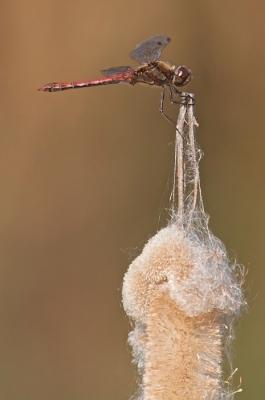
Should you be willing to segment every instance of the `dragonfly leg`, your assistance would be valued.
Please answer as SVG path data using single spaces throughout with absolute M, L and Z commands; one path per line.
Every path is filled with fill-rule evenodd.
M 165 90 L 165 86 L 162 87 L 160 103 L 159 108 L 160 113 L 166 118 L 168 122 L 174 126 L 180 135 L 182 137 L 183 137 L 182 133 L 178 130 L 177 126 L 177 122 L 174 121 L 169 117 L 165 114 L 163 109 L 164 107 L 164 102 Z M 170 91 L 171 95 L 172 97 L 172 93 Z
M 162 87 L 160 102 L 159 105 L 159 110 L 162 115 L 166 118 L 169 123 L 171 123 L 175 128 L 176 126 L 176 122 L 174 121 L 164 113 L 164 104 L 165 90 L 165 86 Z
M 171 104 L 188 104 L 188 101 L 190 97 L 189 95 L 183 94 L 183 92 L 178 91 L 175 87 L 171 86 L 169 86 L 169 95 Z M 173 95 L 172 90 L 177 96 L 182 97 L 182 100 L 178 101 L 176 101 L 173 99 Z M 193 103 L 192 105 L 194 105 Z

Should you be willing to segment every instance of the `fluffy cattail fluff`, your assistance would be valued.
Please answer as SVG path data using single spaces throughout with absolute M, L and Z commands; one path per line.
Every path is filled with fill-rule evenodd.
M 230 263 L 224 246 L 208 229 L 208 220 L 202 208 L 202 202 L 200 198 L 200 208 L 191 206 L 195 202 L 190 200 L 180 220 L 179 214 L 175 214 L 168 225 L 148 241 L 141 254 L 131 264 L 124 278 L 123 289 L 123 304 L 126 312 L 133 322 L 134 329 L 129 335 L 129 342 L 133 349 L 133 356 L 142 379 L 136 399 L 143 400 L 233 400 L 234 392 L 230 382 L 224 380 L 223 374 L 224 358 L 228 357 L 228 364 L 232 369 L 228 346 L 233 338 L 233 325 L 244 303 L 240 280 L 242 276 L 241 267 L 235 263 Z M 191 223 L 184 224 L 187 219 Z M 192 218 L 189 217 L 192 208 Z
M 221 242 L 212 235 L 208 243 L 203 242 L 194 231 L 187 237 L 182 229 L 174 222 L 167 227 L 161 230 L 146 244 L 141 255 L 132 262 L 124 278 L 123 293 L 123 302 L 126 313 L 135 321 L 135 329 L 130 334 L 129 341 L 133 348 L 134 359 L 143 375 L 142 392 L 138 399 L 158 400 L 185 399 L 193 400 L 232 399 L 232 394 L 229 388 L 225 388 L 222 382 L 222 358 L 227 337 L 231 339 L 233 321 L 237 317 L 244 302 L 240 285 L 235 278 L 236 273 L 241 271 L 236 264 L 229 265 L 225 249 Z

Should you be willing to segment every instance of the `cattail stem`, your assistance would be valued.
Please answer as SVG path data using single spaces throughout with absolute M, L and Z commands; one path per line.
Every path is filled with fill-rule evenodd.
M 184 222 L 182 221 L 184 214 L 184 210 L 185 190 L 184 157 L 184 140 L 183 136 L 185 121 L 186 111 L 186 105 L 181 103 L 178 119 L 176 126 L 176 149 L 175 149 L 177 157 L 177 177 L 178 199 L 178 207 L 179 223 L 181 224 Z M 175 187 L 173 190 L 175 191 Z
M 234 338 L 233 325 L 245 303 L 241 287 L 243 276 L 242 267 L 229 261 L 224 245 L 211 232 L 208 227 L 208 218 L 204 211 L 199 178 L 199 162 L 202 154 L 195 140 L 194 98 L 189 94 L 187 103 L 181 105 L 176 132 L 176 158 L 178 203 L 176 207 L 174 199 L 175 185 L 175 173 L 173 184 L 173 201 L 171 211 L 171 219 L 168 225 L 148 241 L 141 254 L 131 264 L 124 278 L 123 291 L 123 302 L 126 312 L 133 322 L 134 329 L 129 336 L 129 342 L 133 349 L 134 362 L 137 363 L 142 380 L 137 399 L 143 400 L 231 400 L 235 396 L 231 380 L 224 380 L 223 366 L 226 358 L 232 375 L 231 353 L 229 346 Z

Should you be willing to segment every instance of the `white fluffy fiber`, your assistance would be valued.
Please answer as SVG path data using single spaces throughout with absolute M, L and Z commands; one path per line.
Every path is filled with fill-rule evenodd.
M 193 230 L 186 237 L 184 230 L 178 227 L 177 223 L 173 223 L 167 227 L 161 230 L 147 242 L 141 254 L 131 264 L 124 278 L 123 291 L 123 302 L 126 313 L 138 323 L 144 323 L 148 312 L 148 307 L 154 291 L 160 290 L 168 292 L 170 296 L 176 303 L 181 311 L 185 312 L 188 317 L 192 317 L 211 312 L 214 309 L 232 318 L 237 316 L 244 301 L 240 284 L 235 277 L 236 269 L 240 272 L 236 264 L 230 265 L 225 249 L 222 243 L 210 233 L 202 239 Z

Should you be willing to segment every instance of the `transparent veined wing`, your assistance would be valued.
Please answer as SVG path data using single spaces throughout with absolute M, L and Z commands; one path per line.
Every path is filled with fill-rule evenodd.
M 147 64 L 156 61 L 161 55 L 163 48 L 172 40 L 168 37 L 164 36 L 154 36 L 144 41 L 138 45 L 136 46 L 135 50 L 132 51 L 129 56 L 134 60 L 141 64 Z
M 134 69 L 129 66 L 122 66 L 120 67 L 112 67 L 106 70 L 102 70 L 100 71 L 104 76 L 109 77 L 123 73 L 128 72 L 126 71 L 130 72 Z

